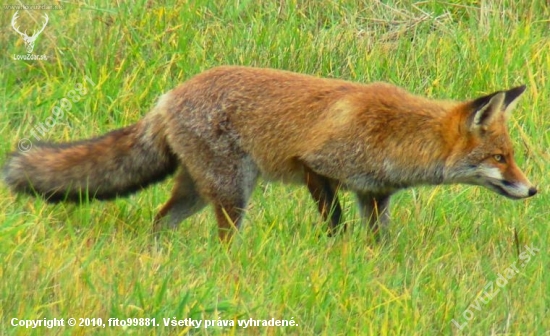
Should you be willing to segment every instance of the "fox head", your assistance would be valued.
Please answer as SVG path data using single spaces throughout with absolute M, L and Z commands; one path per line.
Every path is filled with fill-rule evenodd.
M 520 86 L 506 91 L 501 91 L 461 104 L 458 108 L 457 118 L 458 122 L 459 141 L 453 144 L 452 154 L 447 162 L 447 172 L 451 182 L 464 183 L 483 186 L 497 193 L 512 199 L 518 199 L 530 197 L 536 194 L 537 190 L 518 167 L 514 160 L 514 152 L 506 124 L 512 111 L 516 104 L 519 97 L 525 90 L 525 86 Z

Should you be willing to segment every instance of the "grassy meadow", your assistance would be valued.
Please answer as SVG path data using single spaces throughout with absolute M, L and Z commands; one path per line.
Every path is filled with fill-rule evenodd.
M 5 7 L 0 13 L 2 52 L 0 78 L 0 165 L 11 151 L 42 141 L 63 142 L 88 138 L 138 121 L 150 109 L 161 94 L 194 75 L 215 66 L 228 64 L 275 68 L 360 82 L 388 81 L 421 95 L 437 98 L 466 99 L 523 84 L 528 86 L 509 123 L 518 165 L 540 189 L 537 197 L 514 202 L 480 187 L 462 186 L 422 187 L 401 192 L 392 198 L 392 223 L 387 240 L 380 244 L 373 244 L 366 229 L 360 226 L 352 194 L 340 193 L 346 219 L 352 229 L 344 235 L 331 238 L 324 236 L 324 226 L 306 188 L 261 181 L 253 196 L 243 228 L 228 249 L 219 243 L 214 215 L 209 207 L 156 240 L 151 230 L 153 217 L 170 195 L 171 179 L 127 198 L 106 202 L 82 200 L 81 204 L 52 204 L 26 195 L 13 195 L 2 182 L 0 189 L 0 335 L 12 335 L 374 335 L 549 335 L 550 323 L 549 225 L 550 221 L 550 4 L 545 1 L 337 1 L 333 0 L 309 1 L 102 1 L 59 2 L 63 10 L 19 10 L 18 26 L 31 32 L 48 13 L 49 23 L 36 41 L 33 54 L 47 56 L 47 60 L 20 60 L 17 55 L 26 55 L 23 40 L 10 26 L 15 9 Z M 13 326 L 14 320 L 65 319 L 66 327 L 29 329 Z M 291 320 L 297 325 L 285 327 L 238 326 L 238 320 Z M 108 326 L 108 319 L 153 318 L 159 326 Z M 165 319 L 204 321 L 202 327 L 164 325 Z M 69 317 L 84 325 L 66 326 Z M 215 325 L 204 328 L 207 319 Z M 107 327 L 97 326 L 99 318 Z

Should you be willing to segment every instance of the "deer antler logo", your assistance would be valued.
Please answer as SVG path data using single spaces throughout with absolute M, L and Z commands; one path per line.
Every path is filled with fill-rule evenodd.
M 49 18 L 47 14 L 44 14 L 45 20 L 45 21 L 42 27 L 39 32 L 34 32 L 32 36 L 28 36 L 26 33 L 26 29 L 25 32 L 20 32 L 16 26 L 16 21 L 18 17 L 18 11 L 15 11 L 17 12 L 13 15 L 11 24 L 14 30 L 23 37 L 24 42 L 27 53 L 32 53 L 34 46 L 35 41 L 39 35 L 45 28 L 48 22 Z

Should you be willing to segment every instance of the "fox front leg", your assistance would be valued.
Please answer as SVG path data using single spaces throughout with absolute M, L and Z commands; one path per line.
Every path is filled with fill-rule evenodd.
M 329 235 L 333 235 L 342 221 L 342 210 L 336 193 L 336 189 L 330 179 L 329 179 L 314 172 L 306 166 L 305 171 L 305 182 L 309 191 L 316 203 L 319 211 L 322 216 L 324 221 L 330 220 L 329 225 Z M 345 224 L 342 230 L 346 229 Z
M 389 211 L 390 194 L 385 194 L 379 195 L 367 193 L 356 193 L 362 222 L 368 223 L 369 227 L 375 238 L 378 242 L 380 239 L 380 230 L 385 231 L 389 225 L 390 220 Z

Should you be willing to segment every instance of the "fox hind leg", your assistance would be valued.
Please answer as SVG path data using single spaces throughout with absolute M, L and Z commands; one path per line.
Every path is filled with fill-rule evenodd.
M 199 188 L 202 194 L 206 196 L 214 208 L 218 226 L 219 237 L 222 242 L 230 242 L 234 231 L 240 227 L 250 197 L 256 184 L 259 175 L 259 171 L 256 165 L 249 156 L 244 155 L 237 158 L 232 158 L 228 157 L 216 159 L 217 165 L 215 169 L 215 174 L 210 174 L 204 178 L 199 180 L 202 182 Z
M 214 205 L 215 212 L 216 218 L 218 225 L 218 229 L 219 239 L 223 242 L 227 242 L 231 240 L 234 230 L 238 229 L 242 220 L 246 206 L 246 202 L 242 199 L 240 203 L 239 201 L 233 202 L 226 202 Z
M 305 181 L 309 191 L 316 203 L 324 221 L 330 220 L 329 225 L 329 235 L 333 235 L 342 221 L 342 211 L 334 185 L 331 180 L 314 172 L 306 166 L 305 169 Z M 344 225 L 343 230 L 347 229 Z
M 357 198 L 359 205 L 361 220 L 369 225 L 371 232 L 373 233 L 376 240 L 380 240 L 380 231 L 386 229 L 389 224 L 390 219 L 389 214 L 389 203 L 391 194 L 384 194 L 356 193 Z
M 165 228 L 175 229 L 182 221 L 203 209 L 207 204 L 205 200 L 200 196 L 193 180 L 185 167 L 182 167 L 175 179 L 175 185 L 173 189 L 171 197 L 159 212 L 155 218 L 154 231 L 157 232 Z

